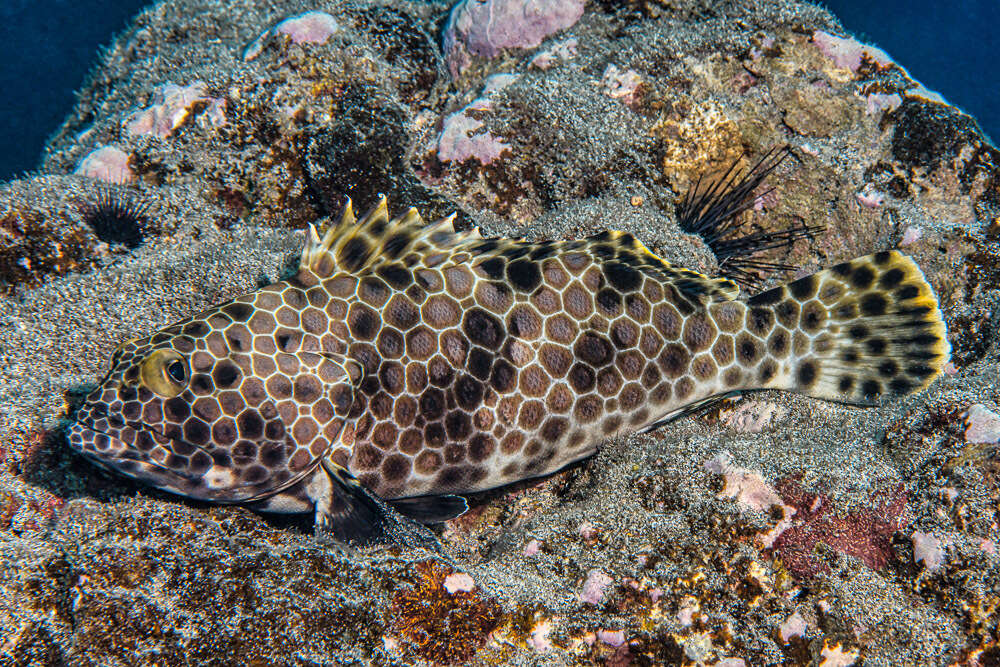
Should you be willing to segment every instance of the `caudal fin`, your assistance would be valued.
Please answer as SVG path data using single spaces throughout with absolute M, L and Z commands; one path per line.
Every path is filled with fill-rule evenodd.
M 942 371 L 950 353 L 945 326 L 934 292 L 913 260 L 894 250 L 855 259 L 749 298 L 748 322 L 751 326 L 755 319 L 774 317 L 775 328 L 768 341 L 768 350 L 779 368 L 767 385 L 834 401 L 870 405 L 885 397 L 911 394 L 927 387 Z M 787 338 L 782 340 L 781 328 L 787 331 Z

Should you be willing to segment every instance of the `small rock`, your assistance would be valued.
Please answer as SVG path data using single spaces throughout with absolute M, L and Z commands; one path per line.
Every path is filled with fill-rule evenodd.
M 310 11 L 284 20 L 275 26 L 263 32 L 244 52 L 243 59 L 249 62 L 256 58 L 262 51 L 267 41 L 272 35 L 279 34 L 288 36 L 294 44 L 323 44 L 333 35 L 341 31 L 341 27 L 333 16 L 325 12 L 319 11 Z
M 690 627 L 693 623 L 694 619 L 694 615 L 698 612 L 700 607 L 698 601 L 694 598 L 690 596 L 686 596 L 682 602 L 676 616 L 677 622 L 683 627 Z
M 773 506 L 785 506 L 775 489 L 763 479 L 760 473 L 747 470 L 732 465 L 727 454 L 723 452 L 706 462 L 704 467 L 711 472 L 721 474 L 725 477 L 726 487 L 719 493 L 718 498 L 735 498 L 738 502 L 758 511 L 766 512 Z
M 608 645 L 616 648 L 623 645 L 625 642 L 625 635 L 623 630 L 608 630 L 602 629 L 597 632 L 597 639 Z
M 899 107 L 902 103 L 902 97 L 896 93 L 889 94 L 877 93 L 871 93 L 866 98 L 866 115 L 872 115 L 884 111 L 892 111 Z
M 908 226 L 904 232 L 899 244 L 901 246 L 909 245 L 919 240 L 922 236 L 922 228 L 914 226 Z
M 584 0 L 463 0 L 454 7 L 445 30 L 443 49 L 447 55 L 448 66 L 453 76 L 460 74 L 471 62 L 470 55 L 493 59 L 503 48 L 536 48 L 545 37 L 574 25 L 583 16 Z
M 641 76 L 635 71 L 631 69 L 623 71 L 613 64 L 609 64 L 603 74 L 601 83 L 607 95 L 613 99 L 618 99 L 631 108 L 637 103 L 640 96 L 640 89 L 643 83 Z
M 586 543 L 591 544 L 595 543 L 601 532 L 589 521 L 585 521 L 579 525 L 578 533 Z
M 883 205 L 885 198 L 884 194 L 876 189 L 872 184 L 868 183 L 864 187 L 861 192 L 856 193 L 856 200 L 863 206 L 870 209 L 874 209 Z
M 852 38 L 838 37 L 821 30 L 816 30 L 813 35 L 813 42 L 821 52 L 832 60 L 837 67 L 849 69 L 853 72 L 857 71 L 861 64 L 862 58 L 866 57 L 881 65 L 887 65 L 893 62 L 886 52 L 880 49 L 863 44 Z
M 723 423 L 741 433 L 759 433 L 770 425 L 774 420 L 783 418 L 787 412 L 785 408 L 773 403 L 754 400 L 743 400 L 735 408 L 724 412 L 722 416 Z
M 783 622 L 779 625 L 779 633 L 783 642 L 787 644 L 793 637 L 803 637 L 808 628 L 808 624 L 801 616 L 797 610 Z
M 492 109 L 491 95 L 514 82 L 519 77 L 511 74 L 496 74 L 487 78 L 481 96 L 460 110 L 450 115 L 445 119 L 437 147 L 438 159 L 443 162 L 464 162 L 471 159 L 479 161 L 481 165 L 488 165 L 500 158 L 504 151 L 509 150 L 509 145 L 502 139 L 494 136 L 486 129 L 482 117 Z
M 340 31 L 340 26 L 332 15 L 321 11 L 312 11 L 284 20 L 275 27 L 275 33 L 289 36 L 295 45 L 305 43 L 320 44 L 324 43 L 333 35 Z
M 576 56 L 577 52 L 578 40 L 574 38 L 570 38 L 554 45 L 550 48 L 539 53 L 529 62 L 529 66 L 532 66 L 542 70 L 547 70 L 558 62 L 567 62 Z
M 459 111 L 450 115 L 445 119 L 442 131 L 438 141 L 437 151 L 438 159 L 444 162 L 463 162 L 473 158 L 483 165 L 488 165 L 500 158 L 504 151 L 509 150 L 509 145 L 486 130 L 483 121 L 479 119 L 480 114 L 491 109 L 490 101 L 482 99 L 477 99 Z
M 545 652 L 552 649 L 552 644 L 548 637 L 551 630 L 551 624 L 547 619 L 543 619 L 533 627 L 530 635 L 528 639 L 528 643 L 536 652 Z
M 132 114 L 125 120 L 125 130 L 132 135 L 147 135 L 166 138 L 183 125 L 195 111 L 205 109 L 215 102 L 217 106 L 212 113 L 217 119 L 222 112 L 221 119 L 224 124 L 224 102 L 208 96 L 206 84 L 202 81 L 197 81 L 187 86 L 180 86 L 171 82 L 167 82 L 155 90 L 153 96 L 153 105 Z M 223 105 L 220 111 L 218 104 Z
M 451 594 L 459 592 L 470 592 L 476 588 L 476 584 L 469 574 L 460 572 L 449 574 L 445 579 L 443 585 L 446 590 Z
M 824 645 L 821 652 L 821 660 L 818 667 L 851 667 L 856 663 L 859 656 L 859 651 L 852 649 L 844 649 L 840 644 L 834 643 L 829 643 L 824 639 Z
M 939 569 L 945 561 L 945 552 L 940 540 L 932 534 L 918 531 L 911 536 L 914 550 L 914 562 L 922 562 L 928 572 L 933 572 Z

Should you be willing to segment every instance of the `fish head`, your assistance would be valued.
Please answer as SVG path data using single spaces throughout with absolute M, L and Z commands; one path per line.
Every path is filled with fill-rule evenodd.
M 361 371 L 337 355 L 290 349 L 291 330 L 265 326 L 254 316 L 252 296 L 201 313 L 152 335 L 124 342 L 114 353 L 108 375 L 86 398 L 68 432 L 71 446 L 101 466 L 159 488 L 193 498 L 217 502 L 243 502 L 265 498 L 297 482 L 316 467 L 321 457 L 337 444 L 354 400 L 353 385 Z

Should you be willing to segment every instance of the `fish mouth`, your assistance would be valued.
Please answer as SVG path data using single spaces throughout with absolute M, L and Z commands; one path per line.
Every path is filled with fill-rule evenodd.
M 117 436 L 97 428 L 94 422 L 87 420 L 77 420 L 68 428 L 68 439 L 71 447 L 103 469 L 183 497 L 209 502 L 227 504 L 252 502 L 269 497 L 297 483 L 314 470 L 312 466 L 280 484 L 267 487 L 268 481 L 260 482 L 236 481 L 228 468 L 214 464 L 209 469 L 196 473 L 172 468 L 151 458 L 149 454 Z M 152 435 L 160 447 L 170 450 L 173 443 L 189 443 L 165 435 L 140 423 L 124 422 L 123 428 Z M 214 485 L 211 480 L 220 476 L 224 483 Z
M 201 478 L 201 475 L 186 474 L 168 467 L 152 459 L 148 455 L 127 442 L 112 434 L 98 429 L 94 423 L 80 420 L 73 423 L 68 430 L 69 443 L 74 449 L 102 468 L 140 481 L 153 486 L 185 495 L 189 495 L 187 489 Z M 176 442 L 155 430 L 129 424 L 125 427 L 137 432 L 144 431 L 157 436 L 160 441 Z

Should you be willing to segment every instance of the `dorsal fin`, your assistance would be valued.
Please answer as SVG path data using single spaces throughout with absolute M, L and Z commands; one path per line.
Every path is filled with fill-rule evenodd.
M 671 285 L 687 297 L 699 303 L 737 299 L 740 291 L 737 284 L 727 278 L 712 278 L 691 270 L 674 266 L 651 251 L 631 234 L 612 229 L 580 240 L 530 242 L 520 239 L 489 238 L 476 240 L 468 238 L 450 245 L 447 252 L 438 255 L 449 263 L 468 263 L 483 267 L 486 273 L 500 273 L 503 263 L 526 257 L 534 261 L 565 253 L 578 252 L 591 256 L 601 265 L 618 265 L 622 271 L 637 270 L 657 280 Z M 427 267 L 439 262 L 433 254 L 428 256 L 434 261 L 423 262 Z
M 605 261 L 616 261 L 654 276 L 673 285 L 687 296 L 693 297 L 700 302 L 733 300 L 738 297 L 740 291 L 737 284 L 727 278 L 712 278 L 698 272 L 675 266 L 656 255 L 630 233 L 614 230 L 610 230 L 593 235 L 581 241 L 569 242 Z
M 355 217 L 350 199 L 346 203 L 339 222 L 331 225 L 321 238 L 315 226 L 311 224 L 306 244 L 302 252 L 299 269 L 301 279 L 306 275 L 320 280 L 339 272 L 361 273 L 386 262 L 401 261 L 410 265 L 437 251 L 446 252 L 467 240 L 480 238 L 478 230 L 456 232 L 454 226 L 455 214 L 427 225 L 416 209 L 411 207 L 402 215 L 390 220 L 388 214 L 387 199 L 383 196 L 375 206 L 358 221 Z
M 338 223 L 331 225 L 321 238 L 312 224 L 300 264 L 299 279 L 310 284 L 339 272 L 362 273 L 391 262 L 399 262 L 409 267 L 459 263 L 483 264 L 496 257 L 511 260 L 528 255 L 533 259 L 560 253 L 577 251 L 589 254 L 601 263 L 617 263 L 639 270 L 673 286 L 685 295 L 699 302 L 731 300 L 738 296 L 739 288 L 733 281 L 723 278 L 711 278 L 700 273 L 675 266 L 657 256 L 631 234 L 619 231 L 605 231 L 582 240 L 530 242 L 519 239 L 483 239 L 477 228 L 459 233 L 454 227 L 455 214 L 427 225 L 414 207 L 397 218 L 389 219 L 386 198 L 382 198 L 361 220 L 356 220 L 349 199 Z

